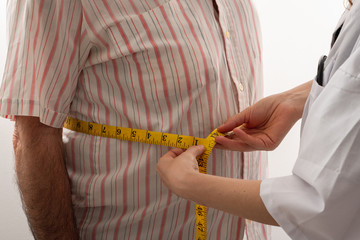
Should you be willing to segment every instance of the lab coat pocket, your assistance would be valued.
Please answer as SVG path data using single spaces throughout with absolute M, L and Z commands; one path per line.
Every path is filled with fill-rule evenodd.
M 330 187 L 334 185 L 341 179 L 345 179 L 354 183 L 360 184 L 360 150 L 359 146 L 360 142 L 360 79 L 340 69 L 338 69 L 329 82 L 313 102 L 308 111 L 306 121 L 303 126 L 301 144 L 299 158 L 304 160 L 317 166 L 312 169 L 312 179 L 307 180 L 315 182 L 327 181 L 327 186 Z
M 309 105 L 311 105 L 317 98 L 321 93 L 324 88 L 324 87 L 320 85 L 314 80 L 312 86 L 309 96 L 308 101 L 309 101 Z
M 314 79 L 312 83 L 312 87 L 307 100 L 305 106 L 302 118 L 302 128 L 303 126 L 303 125 L 306 121 L 309 109 L 313 103 L 321 93 L 324 88 L 323 86 L 319 85 L 315 79 Z

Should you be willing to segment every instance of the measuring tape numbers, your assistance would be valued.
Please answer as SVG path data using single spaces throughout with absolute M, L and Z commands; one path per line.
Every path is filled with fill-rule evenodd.
M 158 132 L 138 129 L 129 128 L 105 125 L 79 120 L 69 117 L 68 116 L 63 127 L 75 131 L 91 135 L 111 138 L 142 143 L 153 144 L 164 146 L 180 148 L 186 149 L 195 145 L 203 145 L 205 149 L 204 153 L 200 155 L 197 159 L 200 173 L 207 174 L 207 160 L 215 144 L 215 136 L 222 136 L 225 134 L 220 133 L 215 129 L 206 139 L 189 136 L 167 133 Z M 196 240 L 206 240 L 207 226 L 207 222 L 206 218 L 207 214 L 207 207 L 199 205 L 196 205 Z

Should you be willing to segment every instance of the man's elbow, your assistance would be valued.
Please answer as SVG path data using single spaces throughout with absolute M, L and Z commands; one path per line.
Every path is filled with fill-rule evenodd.
M 22 116 L 17 116 L 15 119 L 15 127 L 13 141 L 14 139 L 14 148 L 17 147 L 19 143 L 24 142 L 31 144 L 37 144 L 42 141 L 45 141 L 52 138 L 61 138 L 62 132 L 62 128 L 56 128 L 48 126 L 40 122 L 40 120 L 38 117 Z
M 53 148 L 53 146 L 62 147 L 62 129 L 55 128 L 45 125 L 41 123 L 38 117 L 20 116 L 15 117 L 15 126 L 13 136 L 13 145 L 15 156 L 16 166 L 17 168 L 22 155 L 27 151 L 28 152 L 36 153 L 37 151 L 41 151 L 45 149 Z

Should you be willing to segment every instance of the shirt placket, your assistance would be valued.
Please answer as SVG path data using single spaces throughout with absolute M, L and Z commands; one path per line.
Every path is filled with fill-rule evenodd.
M 226 5 L 222 3 L 218 3 L 214 0 L 213 1 L 215 5 L 216 3 L 218 8 L 219 14 L 219 21 L 220 29 L 222 33 L 224 42 L 226 60 L 228 68 L 229 76 L 231 79 L 232 85 L 232 89 L 234 94 L 238 100 L 237 104 L 239 111 L 244 108 L 244 96 L 243 98 L 244 90 L 244 84 L 240 81 L 246 77 L 242 76 L 245 72 L 243 64 L 240 58 L 237 53 L 239 52 L 237 48 L 236 40 L 235 35 L 236 37 L 235 29 Z

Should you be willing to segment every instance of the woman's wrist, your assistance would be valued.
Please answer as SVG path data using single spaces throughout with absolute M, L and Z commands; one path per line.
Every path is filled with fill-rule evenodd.
M 282 93 L 280 93 L 281 97 L 280 99 L 282 99 L 284 103 L 288 104 L 294 113 L 294 116 L 297 120 L 301 118 L 303 113 L 305 104 L 311 89 L 312 81 L 310 81 L 306 83 L 287 91 Z
M 183 177 L 174 182 L 174 184 L 169 188 L 173 189 L 173 192 L 177 195 L 181 197 L 192 201 L 196 201 L 196 195 L 197 189 L 201 183 L 202 181 L 202 174 L 199 172 L 193 172 L 191 173 L 183 174 Z
M 201 205 L 221 210 L 242 217 L 272 225 L 277 225 L 276 221 L 271 216 L 267 211 L 260 197 L 260 185 L 261 181 L 257 180 L 244 180 L 228 178 L 198 173 L 195 173 L 188 176 L 188 177 L 183 183 L 181 188 L 177 188 L 178 194 L 181 197 Z

